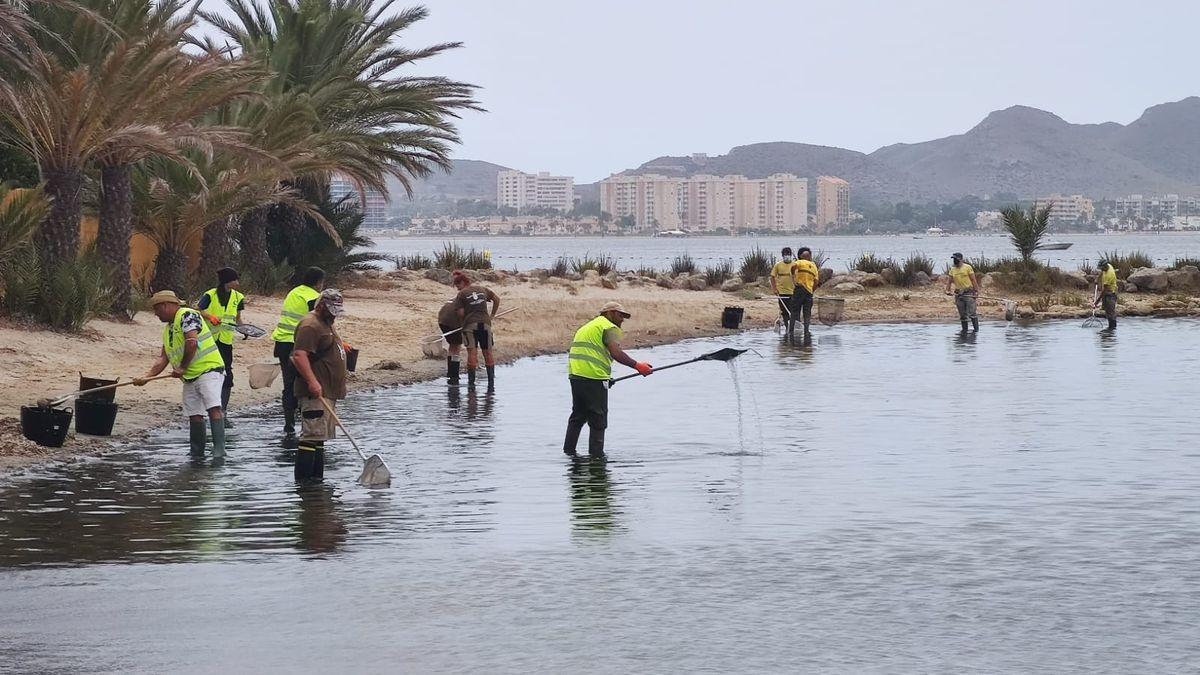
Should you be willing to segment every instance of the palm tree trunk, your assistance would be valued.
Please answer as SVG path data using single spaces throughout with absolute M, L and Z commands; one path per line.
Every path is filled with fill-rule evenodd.
M 224 220 L 219 220 L 211 223 L 204 229 L 201 246 L 201 256 L 197 271 L 197 276 L 201 286 L 216 283 L 216 273 L 218 269 L 232 264 L 232 242 L 230 238 L 228 223 Z
M 130 271 L 131 238 L 133 231 L 132 202 L 132 167 L 127 164 L 106 165 L 101 168 L 101 198 L 99 208 L 100 215 L 97 247 L 102 258 L 109 267 L 113 286 L 112 313 L 127 316 L 131 307 L 132 285 Z
M 242 258 L 242 268 L 255 285 L 259 286 L 267 280 L 266 271 L 270 269 L 272 264 L 268 253 L 267 240 L 267 214 L 268 208 L 258 208 L 243 216 L 239 230 L 239 240 Z M 268 292 L 272 290 L 259 287 L 257 290 Z
M 155 270 L 152 285 L 152 291 L 171 290 L 182 296 L 185 292 L 188 259 L 184 251 L 179 251 L 168 248 L 162 248 L 159 252 L 155 262 Z
M 47 275 L 63 261 L 73 261 L 77 258 L 80 242 L 80 223 L 82 210 L 81 197 L 83 174 L 81 170 L 74 168 L 49 170 L 42 167 L 42 177 L 45 182 L 45 191 L 52 199 L 51 210 L 45 221 L 35 234 L 35 239 L 43 269 L 43 273 Z

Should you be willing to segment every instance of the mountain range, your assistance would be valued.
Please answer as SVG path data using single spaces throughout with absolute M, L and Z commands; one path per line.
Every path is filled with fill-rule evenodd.
M 738 174 L 757 179 L 780 171 L 810 178 L 831 174 L 850 181 L 853 195 L 879 200 L 955 199 L 962 196 L 1012 193 L 1023 199 L 1054 193 L 1081 194 L 1094 198 L 1109 198 L 1134 193 L 1200 195 L 1200 97 L 1190 97 L 1180 101 L 1153 106 L 1132 123 L 1072 124 L 1049 112 L 1021 105 L 993 112 L 966 133 L 918 143 L 889 145 L 870 153 L 795 142 L 768 142 L 735 147 L 722 156 L 658 157 L 622 174 L 656 173 L 673 176 Z M 417 196 L 440 194 L 494 200 L 496 174 L 504 167 L 471 160 L 456 160 L 454 172 L 418 184 Z M 596 199 L 596 185 L 581 185 L 576 188 L 584 199 Z

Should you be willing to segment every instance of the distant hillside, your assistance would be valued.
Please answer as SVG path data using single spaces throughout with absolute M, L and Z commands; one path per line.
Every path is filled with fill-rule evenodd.
M 1094 197 L 1109 197 L 1138 192 L 1200 194 L 1200 98 L 1192 97 L 1179 102 L 1153 106 L 1132 124 L 1071 124 L 1048 112 L 1020 105 L 992 113 L 967 133 L 920 143 L 891 145 L 868 154 L 836 148 L 789 142 L 762 143 L 737 147 L 725 155 L 696 159 L 689 157 L 659 157 L 625 173 L 657 173 L 680 176 L 702 173 L 743 175 L 757 179 L 779 171 L 812 178 L 822 174 L 836 175 L 851 181 L 855 193 L 874 199 L 950 199 L 969 194 L 979 195 L 1010 192 L 1026 198 L 1054 192 L 1079 193 Z
M 427 178 L 413 181 L 413 200 L 439 200 L 454 201 L 460 199 L 482 199 L 495 202 L 498 172 L 510 170 L 503 166 L 483 161 L 463 159 L 454 159 L 453 170 L 449 173 L 438 171 Z M 391 194 L 393 200 L 405 200 L 404 190 L 397 181 L 390 180 Z

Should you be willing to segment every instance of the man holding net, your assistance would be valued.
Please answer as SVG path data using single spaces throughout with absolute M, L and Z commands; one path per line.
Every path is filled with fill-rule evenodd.
M 946 288 L 946 295 L 951 294 L 952 287 L 961 325 L 961 331 L 965 334 L 968 330 L 968 321 L 976 333 L 980 327 L 976 309 L 980 286 L 976 275 L 972 266 L 964 261 L 963 253 L 952 253 L 952 264 L 947 275 Z

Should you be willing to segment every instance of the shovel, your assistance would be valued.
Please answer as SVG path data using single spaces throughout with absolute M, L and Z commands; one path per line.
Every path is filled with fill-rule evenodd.
M 106 385 L 99 387 L 77 391 L 53 400 L 43 399 L 39 399 L 37 403 L 39 407 L 46 408 L 51 408 L 56 407 L 74 398 L 87 394 L 110 390 L 129 385 L 134 384 L 132 380 L 126 382 Z M 174 377 L 169 373 L 147 378 L 146 382 Z
M 746 349 L 723 348 L 719 350 L 699 356 L 689 360 L 660 367 L 654 369 L 654 372 L 682 366 L 701 361 L 715 361 L 728 362 L 750 350 Z M 610 389 L 616 382 L 636 377 L 641 377 L 641 374 L 633 374 L 609 380 Z
M 326 411 L 330 414 L 336 424 L 350 441 L 356 451 L 364 462 L 364 468 L 358 480 L 359 484 L 369 487 L 385 486 L 390 484 L 391 473 L 386 463 L 378 454 L 374 454 L 369 457 L 365 456 L 355 440 L 342 423 L 326 399 L 321 397 L 321 402 Z

